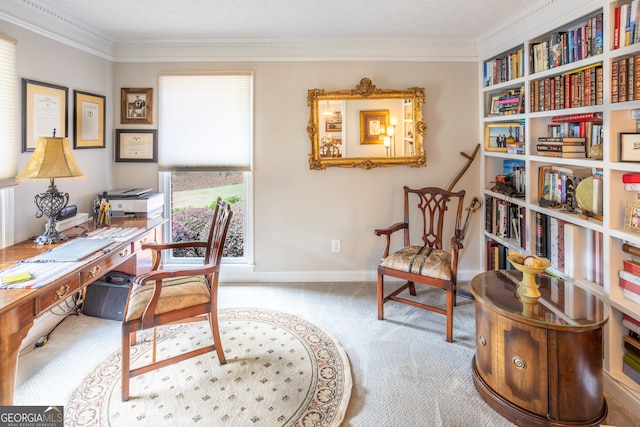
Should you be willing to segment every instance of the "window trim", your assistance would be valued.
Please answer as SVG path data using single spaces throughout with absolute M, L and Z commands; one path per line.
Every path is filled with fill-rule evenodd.
M 254 261 L 253 228 L 253 172 L 243 172 L 244 202 L 244 257 L 222 257 L 221 264 L 243 266 L 253 266 Z M 171 203 L 171 172 L 159 171 L 159 189 L 164 195 L 165 217 L 167 220 L 163 227 L 163 236 L 167 236 L 164 241 L 170 241 L 172 236 L 171 221 L 172 204 Z M 180 265 L 188 265 L 201 262 L 202 258 L 196 258 L 174 257 L 172 251 L 167 251 L 163 256 L 164 264 L 173 267 L 177 267 Z

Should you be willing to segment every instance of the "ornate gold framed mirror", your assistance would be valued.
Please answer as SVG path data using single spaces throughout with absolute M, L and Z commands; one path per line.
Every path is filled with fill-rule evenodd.
M 321 170 L 331 167 L 361 168 L 368 169 L 391 166 L 405 165 L 413 167 L 426 167 L 426 157 L 423 144 L 426 127 L 422 111 L 425 99 L 424 88 L 413 87 L 403 91 L 377 88 L 369 78 L 363 78 L 354 89 L 329 92 L 323 89 L 309 89 L 307 103 L 310 109 L 310 115 L 307 130 L 311 143 L 311 152 L 309 156 L 310 170 Z

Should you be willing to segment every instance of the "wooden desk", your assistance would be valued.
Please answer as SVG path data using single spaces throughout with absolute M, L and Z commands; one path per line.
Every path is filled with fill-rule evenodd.
M 534 304 L 525 304 L 518 298 L 517 289 L 523 273 L 511 270 L 484 272 L 471 281 L 471 291 L 475 298 L 476 312 L 476 352 L 472 364 L 474 382 L 479 393 L 490 406 L 506 418 L 519 426 L 597 426 L 607 415 L 607 407 L 603 394 L 603 328 L 608 318 L 608 307 L 594 295 L 580 287 L 549 276 L 537 276 L 541 298 Z
M 84 288 L 116 267 L 120 270 L 132 274 L 138 274 L 138 253 L 143 243 L 161 241 L 161 226 L 165 221 L 162 217 L 153 219 L 114 219 L 112 223 L 113 227 L 136 227 L 140 230 L 112 248 L 111 252 L 105 253 L 97 258 L 88 256 L 88 262 L 80 262 L 74 270 L 54 279 L 37 289 L 0 289 L 0 406 L 12 405 L 18 356 L 22 340 L 27 334 L 36 318 L 51 307 Z M 31 239 L 0 250 L 0 265 L 11 264 L 30 258 L 51 249 L 54 245 L 37 246 Z M 73 228 L 64 233 L 71 237 L 78 228 Z M 94 228 L 90 221 L 82 225 L 88 227 L 90 232 Z M 151 264 L 148 256 L 146 264 L 149 268 Z

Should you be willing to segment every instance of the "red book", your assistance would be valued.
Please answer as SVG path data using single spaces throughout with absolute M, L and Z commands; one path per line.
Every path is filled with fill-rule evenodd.
M 613 49 L 618 49 L 620 46 L 620 6 L 619 6 L 614 9 L 614 44 Z
M 585 113 L 573 114 L 561 116 L 553 116 L 551 121 L 556 123 L 567 122 L 584 122 L 588 121 L 595 122 L 601 122 L 603 118 L 602 113 L 598 112 L 592 112 L 590 113 Z
M 624 270 L 629 272 L 637 276 L 640 276 L 640 263 L 639 263 L 635 261 L 628 260 L 624 260 L 623 262 Z
M 621 287 L 635 294 L 640 295 L 640 286 L 637 285 L 627 280 L 620 278 L 619 281 Z
M 640 320 L 636 320 L 636 319 L 626 314 L 623 314 L 623 319 L 624 319 L 637 326 L 640 327 Z
M 623 183 L 626 184 L 633 184 L 640 183 L 640 173 L 626 173 L 628 174 L 623 174 L 622 179 Z

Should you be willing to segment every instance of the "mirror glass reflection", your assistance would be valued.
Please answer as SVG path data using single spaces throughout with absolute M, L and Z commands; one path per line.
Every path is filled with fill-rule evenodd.
M 405 165 L 420 167 L 427 165 L 423 147 L 423 138 L 426 126 L 422 117 L 422 108 L 424 101 L 424 88 L 411 88 L 406 91 L 386 90 L 377 89 L 368 78 L 363 78 L 355 90 L 347 90 L 328 92 L 321 89 L 309 90 L 308 102 L 311 112 L 308 131 L 312 146 L 309 162 L 311 169 L 324 169 L 329 166 L 372 168 L 382 166 Z

